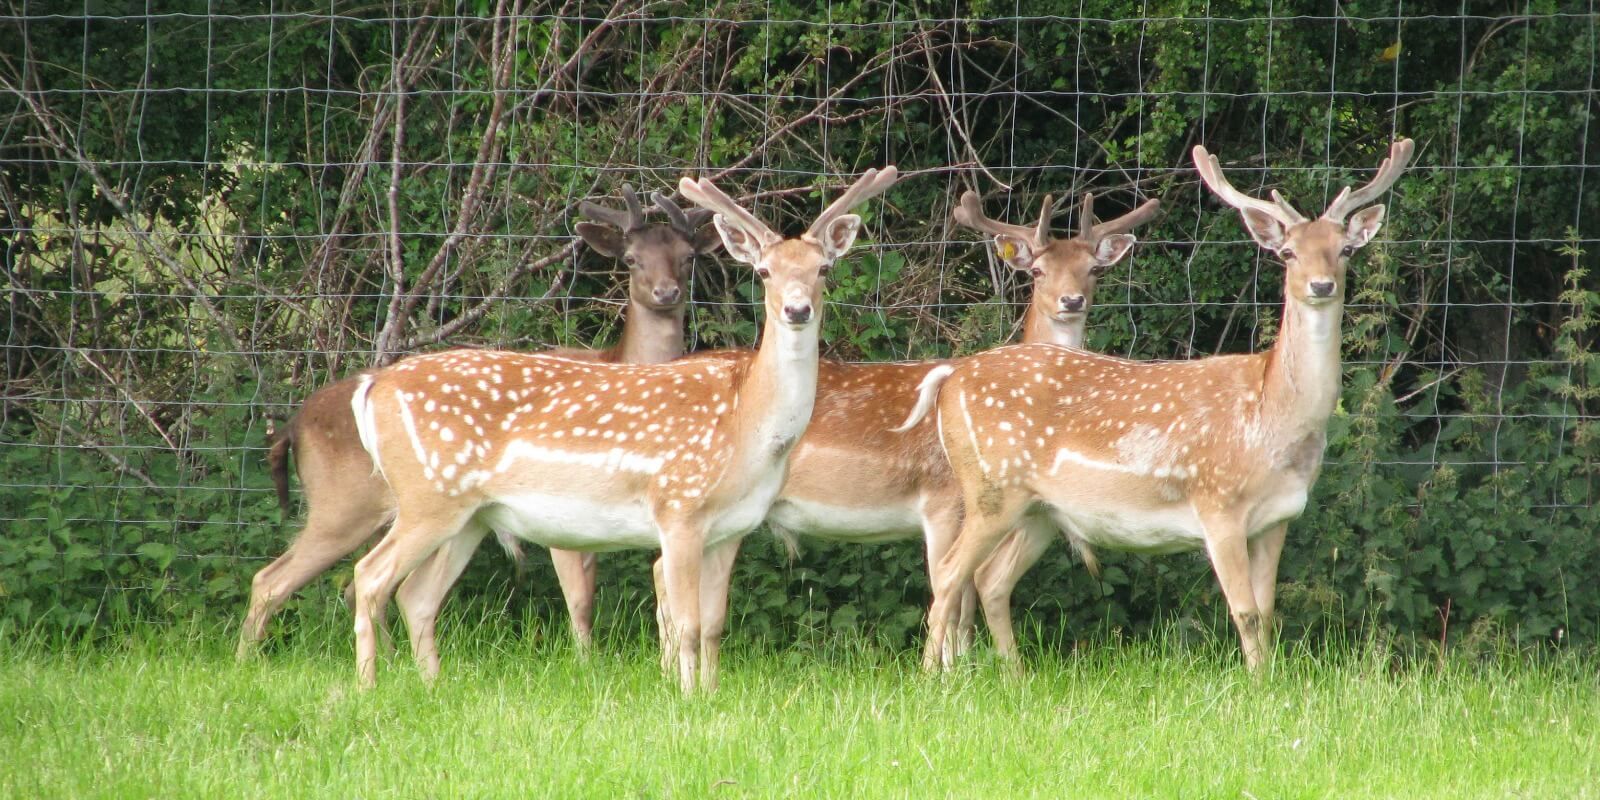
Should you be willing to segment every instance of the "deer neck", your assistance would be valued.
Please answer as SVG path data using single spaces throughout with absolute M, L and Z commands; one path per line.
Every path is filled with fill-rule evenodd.
M 1039 311 L 1036 305 L 1030 303 L 1024 321 L 1022 342 L 1028 344 L 1043 343 L 1082 348 L 1086 323 L 1086 314 L 1076 314 L 1070 322 L 1061 322 L 1046 314 Z
M 804 330 L 796 330 L 775 320 L 776 314 L 769 314 L 764 326 L 760 346 L 751 367 L 739 389 L 736 398 L 742 449 L 760 459 L 776 456 L 782 460 L 810 423 L 816 393 L 818 368 L 818 334 L 821 320 Z
M 1264 417 L 1273 421 L 1292 437 L 1313 430 L 1324 430 L 1338 400 L 1341 382 L 1341 359 L 1340 355 L 1342 303 L 1336 302 L 1315 308 L 1290 299 L 1285 302 L 1282 328 L 1278 339 L 1267 358 L 1261 402 Z
M 636 301 L 630 300 L 624 321 L 622 338 L 617 348 L 617 356 L 620 363 L 641 364 L 666 363 L 684 355 L 684 330 L 685 308 L 681 306 L 667 311 L 652 309 Z

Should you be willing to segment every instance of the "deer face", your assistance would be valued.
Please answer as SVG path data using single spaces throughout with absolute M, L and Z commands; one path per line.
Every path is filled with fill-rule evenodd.
M 828 226 L 821 236 L 814 238 L 809 235 L 780 241 L 763 248 L 755 247 L 753 239 L 718 216 L 716 222 L 728 251 L 735 259 L 753 266 L 764 287 L 766 315 L 795 330 L 802 330 L 818 322 L 826 274 L 836 259 L 850 248 L 861 221 L 854 215 L 843 215 Z
M 1367 208 L 1352 215 L 1348 223 L 1342 224 L 1324 217 L 1289 226 L 1270 215 L 1250 209 L 1241 210 L 1247 228 L 1257 243 L 1282 258 L 1286 271 L 1285 291 L 1292 301 L 1314 307 L 1343 302 L 1347 259 L 1373 238 L 1381 226 L 1386 207 L 1380 204 Z
M 624 233 L 605 225 L 584 222 L 577 225 L 577 231 L 593 249 L 605 255 L 622 260 L 629 270 L 629 295 L 632 302 L 654 311 L 669 312 L 680 310 L 688 300 L 688 282 L 696 256 L 711 252 L 718 244 L 716 231 L 708 225 L 697 230 L 692 238 L 671 225 L 649 225 Z
M 1076 238 L 1053 240 L 1043 249 L 1036 249 L 1019 237 L 1002 234 L 995 237 L 997 252 L 1011 268 L 1031 274 L 1034 286 L 1032 303 L 1035 312 L 1057 322 L 1066 323 L 1074 322 L 1084 317 L 1092 304 L 1098 278 L 1124 257 L 1134 244 L 1136 237 L 1126 234 L 1107 235 L 1094 245 Z

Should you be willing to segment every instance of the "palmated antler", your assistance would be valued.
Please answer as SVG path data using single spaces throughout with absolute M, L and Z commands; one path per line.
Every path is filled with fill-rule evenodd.
M 1151 199 L 1125 214 L 1112 220 L 1096 223 L 1093 210 L 1095 197 L 1093 193 L 1085 193 L 1077 238 L 1092 246 L 1098 243 L 1106 236 L 1125 232 L 1153 218 L 1159 212 L 1160 200 Z
M 813 238 L 821 236 L 829 223 L 848 212 L 853 208 L 890 188 L 898 179 L 897 167 L 891 165 L 880 169 L 869 169 L 843 194 L 821 212 L 808 229 L 806 235 Z
M 1255 210 L 1272 218 L 1288 228 L 1306 221 L 1304 215 L 1290 205 L 1275 189 L 1271 192 L 1274 201 L 1270 202 L 1251 197 L 1235 189 L 1223 174 L 1218 159 L 1201 145 L 1196 145 L 1192 152 L 1198 170 L 1203 180 L 1222 201 L 1240 210 Z
M 983 214 L 978 193 L 969 189 L 963 195 L 953 215 L 957 223 L 981 232 L 998 236 L 1003 235 L 1013 237 L 1027 243 L 1037 250 L 1049 245 L 1049 223 L 1053 208 L 1053 196 L 1047 195 L 1044 199 L 1038 224 L 1033 227 L 1009 224 L 988 217 Z
M 1391 186 L 1404 171 L 1414 151 L 1414 141 L 1406 137 L 1392 144 L 1389 156 L 1382 161 L 1373 179 L 1359 190 L 1352 191 L 1349 186 L 1344 187 L 1323 214 L 1323 218 L 1341 224 L 1349 214 L 1374 200 Z
M 679 190 L 686 199 L 712 211 L 722 218 L 725 224 L 732 225 L 753 238 L 764 248 L 782 241 L 783 237 L 762 222 L 714 185 L 708 178 L 696 180 L 685 177 L 680 179 Z
M 642 228 L 645 223 L 643 210 L 633 187 L 625 183 L 621 190 L 627 209 L 621 211 L 609 208 L 587 201 L 581 202 L 579 210 L 582 215 L 592 220 L 614 226 L 626 233 Z

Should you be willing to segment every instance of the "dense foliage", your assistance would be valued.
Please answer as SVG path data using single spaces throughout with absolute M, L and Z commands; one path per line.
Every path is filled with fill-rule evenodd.
M 1395 189 L 1383 233 L 1353 264 L 1345 331 L 1346 381 L 1322 480 L 1284 555 L 1282 608 L 1293 632 L 1367 624 L 1425 639 L 1496 630 L 1529 642 L 1594 641 L 1600 627 L 1597 491 L 1600 287 L 1591 272 L 1600 226 L 1600 126 L 1591 127 L 1598 25 L 1582 3 L 1474 3 L 1475 16 L 1394 17 L 1388 2 L 1242 2 L 1227 19 L 1196 1 L 971 3 L 953 20 L 915 4 L 838 0 L 818 11 L 809 3 L 506 4 L 281 3 L 267 16 L 250 4 L 178 2 L 147 18 L 144 3 L 105 0 L 90 18 L 44 15 L 0 20 L 0 225 L 5 393 L 0 398 L 0 622 L 78 632 L 109 615 L 137 619 L 240 614 L 251 573 L 283 549 L 294 524 L 277 512 L 261 455 L 268 428 L 329 378 L 404 353 L 461 343 L 524 348 L 612 341 L 621 273 L 570 238 L 576 203 L 629 181 L 653 189 L 706 169 L 792 229 L 847 175 L 887 162 L 918 173 L 869 209 L 868 242 L 833 277 L 824 337 L 828 356 L 866 361 L 972 352 L 1010 339 L 1027 286 L 949 221 L 959 191 L 1012 192 L 1011 214 L 1036 209 L 1039 195 L 1100 191 L 1102 215 L 1159 196 L 1166 213 L 1142 230 L 1134 255 L 1101 281 L 1090 346 L 1138 358 L 1185 358 L 1270 345 L 1281 298 L 1277 267 L 1200 187 L 1186 153 L 1203 141 L 1242 187 L 1276 186 L 1310 210 L 1375 166 L 1396 134 L 1418 140 L 1417 164 Z M 747 543 L 733 596 L 733 635 L 789 641 L 802 632 L 859 627 L 899 644 L 918 638 L 927 591 L 920 546 L 807 547 L 793 563 L 762 534 Z M 1093 581 L 1058 547 L 1015 594 L 1048 643 L 1147 625 L 1169 614 L 1209 627 L 1225 620 L 1202 558 L 1107 556 L 1104 577 Z M 708 258 L 699 266 L 691 331 L 695 348 L 752 343 L 759 287 L 739 265 Z M 487 548 L 457 594 L 493 605 L 561 607 L 547 567 L 521 578 Z M 602 557 L 602 611 L 648 602 L 646 554 Z M 308 600 L 329 603 L 347 565 Z

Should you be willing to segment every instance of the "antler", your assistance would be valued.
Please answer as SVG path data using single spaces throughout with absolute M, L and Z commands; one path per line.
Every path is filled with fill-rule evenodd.
M 963 195 L 953 215 L 957 223 L 981 232 L 993 235 L 1004 235 L 1014 237 L 1029 243 L 1036 248 L 1042 248 L 1048 244 L 1049 220 L 1054 198 L 1046 196 L 1041 213 L 1041 219 L 1037 226 L 1024 226 L 1005 223 L 983 215 L 978 194 L 972 190 L 967 190 Z
M 842 195 L 826 208 L 815 220 L 805 233 L 811 237 L 820 237 L 826 226 L 838 217 L 849 212 L 855 206 L 885 191 L 893 185 L 898 179 L 897 167 L 891 165 L 881 169 L 869 169 Z
M 1160 201 L 1152 198 L 1131 211 L 1115 219 L 1096 224 L 1093 209 L 1094 197 L 1093 193 L 1086 193 L 1084 197 L 1078 237 L 1092 245 L 1109 235 L 1125 232 L 1153 218 L 1159 211 Z
M 1350 213 L 1374 200 L 1391 186 L 1404 171 L 1414 150 L 1414 141 L 1406 137 L 1393 143 L 1388 157 L 1383 160 L 1372 180 L 1360 189 L 1353 192 L 1349 186 L 1344 187 L 1323 214 L 1324 218 L 1341 224 Z
M 1201 145 L 1196 145 L 1192 152 L 1196 166 L 1203 180 L 1222 201 L 1240 210 L 1251 209 L 1272 217 L 1287 227 L 1305 222 L 1306 218 L 1289 204 L 1275 189 L 1272 193 L 1273 201 L 1269 202 L 1248 196 L 1234 188 L 1222 173 L 1218 160 Z
M 737 227 L 760 242 L 763 247 L 772 245 L 782 241 L 782 237 L 723 192 L 708 179 L 695 180 L 685 177 L 680 179 L 679 189 L 685 198 L 721 216 L 725 223 Z
M 686 213 L 667 196 L 659 192 L 653 192 L 652 197 L 655 204 L 667 215 L 670 225 L 680 233 L 688 237 L 693 237 L 697 229 L 712 212 L 705 209 L 697 208 Z
M 625 232 L 636 230 L 645 224 L 643 211 L 633 187 L 625 183 L 622 187 L 622 196 L 628 208 L 624 211 L 615 210 L 587 201 L 581 202 L 579 211 L 582 215 L 596 221 L 614 226 Z

